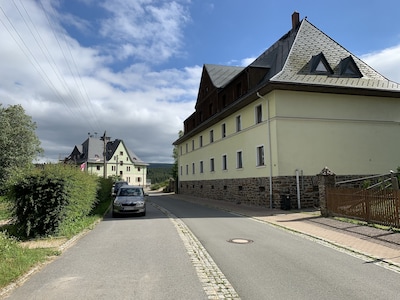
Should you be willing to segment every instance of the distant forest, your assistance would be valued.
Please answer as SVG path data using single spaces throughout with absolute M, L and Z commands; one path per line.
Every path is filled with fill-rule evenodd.
M 148 167 L 147 168 L 147 178 L 151 180 L 151 184 L 161 183 L 167 180 L 172 177 L 172 172 L 173 164 L 159 163 L 150 163 Z

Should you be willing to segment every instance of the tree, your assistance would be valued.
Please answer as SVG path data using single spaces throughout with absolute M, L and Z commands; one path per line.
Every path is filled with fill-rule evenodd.
M 38 138 L 35 133 L 36 127 L 36 123 L 33 122 L 30 116 L 26 115 L 24 110 L 21 105 L 14 105 L 4 108 L 0 103 L 0 187 L 0 191 L 5 189 L 5 186 L 8 180 L 10 180 L 13 175 L 17 175 L 22 173 L 24 169 L 31 167 L 34 159 L 43 152 Z

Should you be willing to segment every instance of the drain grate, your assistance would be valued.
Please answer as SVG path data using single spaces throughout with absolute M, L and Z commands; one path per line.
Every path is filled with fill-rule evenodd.
M 236 244 L 248 244 L 254 242 L 253 240 L 241 238 L 232 238 L 234 239 L 229 239 L 228 242 Z

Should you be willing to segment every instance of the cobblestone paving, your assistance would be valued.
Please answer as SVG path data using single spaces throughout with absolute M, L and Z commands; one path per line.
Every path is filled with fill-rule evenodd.
M 234 289 L 203 246 L 186 225 L 178 218 L 170 212 L 154 203 L 150 202 L 151 206 L 152 205 L 164 213 L 172 222 L 175 226 L 184 244 L 196 271 L 207 297 L 212 300 L 221 299 L 229 299 L 236 300 L 241 299 Z

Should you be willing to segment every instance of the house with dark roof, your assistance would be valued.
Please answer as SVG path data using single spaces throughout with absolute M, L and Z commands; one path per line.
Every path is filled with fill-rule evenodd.
M 270 207 L 278 207 L 282 197 L 291 196 L 292 206 L 308 207 L 318 205 L 317 175 L 325 166 L 332 170 L 339 179 L 386 173 L 400 165 L 398 150 L 400 146 L 400 85 L 386 78 L 305 19 L 301 20 L 297 11 L 292 16 L 292 28 L 247 67 L 236 67 L 205 64 L 202 73 L 195 110 L 184 122 L 184 134 L 173 143 L 178 149 L 178 193 L 188 194 Z
M 127 182 L 132 185 L 146 185 L 147 177 L 147 168 L 148 164 L 144 162 L 131 150 L 126 146 L 123 140 L 117 139 L 110 141 L 106 139 L 106 143 L 101 139 L 90 136 L 80 145 L 76 145 L 70 155 L 65 159 L 65 163 L 70 163 L 79 165 L 83 171 L 105 177 L 115 176 Z M 104 147 L 106 153 L 104 162 Z

